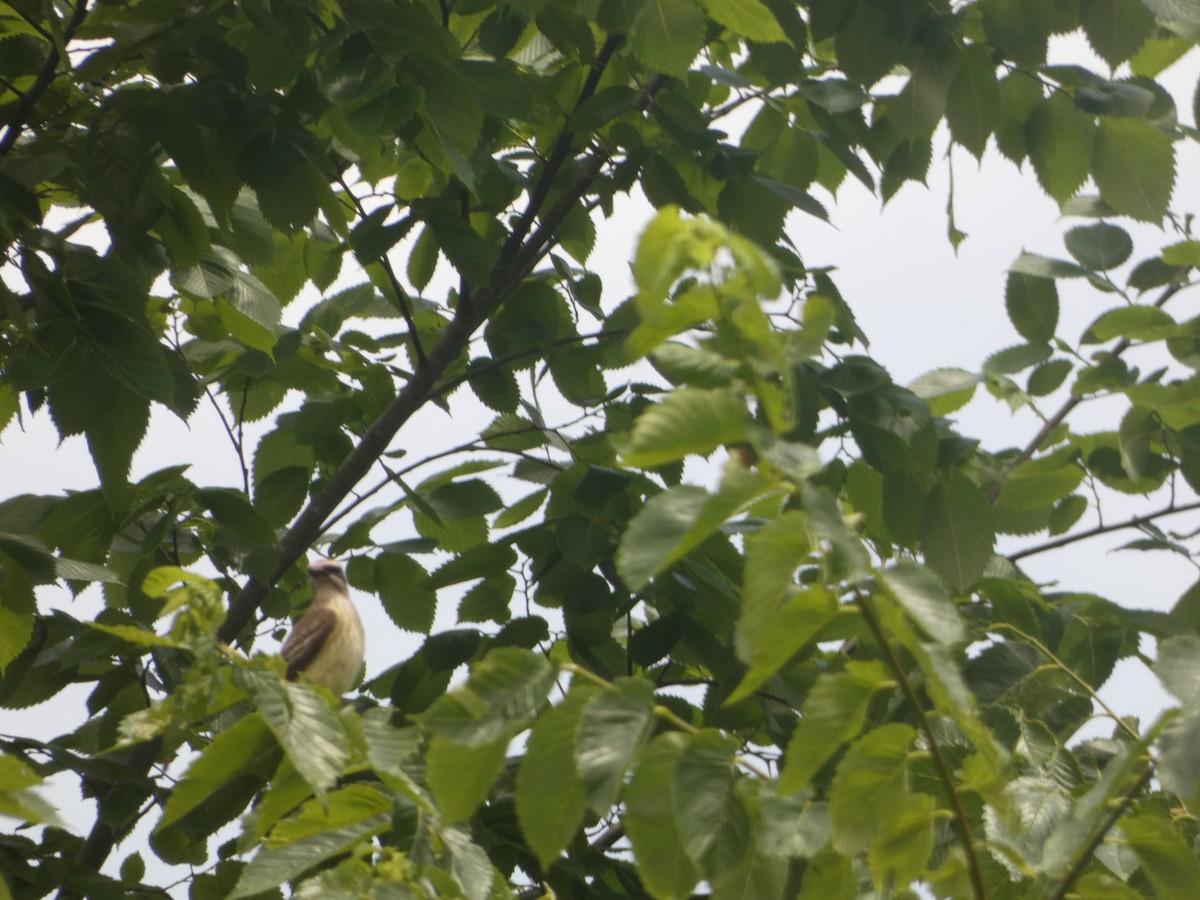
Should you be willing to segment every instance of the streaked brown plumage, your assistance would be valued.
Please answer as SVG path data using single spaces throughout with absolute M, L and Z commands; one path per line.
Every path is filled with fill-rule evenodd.
M 309 608 L 297 622 L 282 646 L 282 654 L 288 665 L 287 680 L 296 680 L 300 674 L 340 695 L 345 693 L 357 683 L 363 666 L 365 638 L 363 626 L 350 598 L 343 567 L 334 560 L 321 560 L 311 564 L 309 570 L 315 598 Z

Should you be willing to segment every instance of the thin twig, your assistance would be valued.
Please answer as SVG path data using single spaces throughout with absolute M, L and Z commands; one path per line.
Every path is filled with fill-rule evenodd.
M 954 820 L 963 841 L 969 875 L 976 900 L 985 900 L 987 894 L 980 863 L 973 841 L 970 824 L 958 793 L 953 773 L 938 740 L 936 733 L 927 717 L 916 691 L 882 627 L 868 597 L 856 589 L 855 594 L 861 614 L 876 640 L 917 718 L 921 730 L 927 741 L 941 781 L 951 803 Z
M 1007 467 L 1009 471 L 1033 457 L 1051 432 L 1083 401 L 1083 397 L 1072 396 L 1066 400 L 1058 410 L 1044 421 L 1043 425 L 1029 442 Z M 1177 282 L 1167 286 L 1152 305 L 1156 308 L 1160 308 L 1187 285 L 1183 283 Z M 1120 338 L 1109 352 L 1110 358 L 1119 358 L 1133 343 L 1127 338 Z M 1004 482 L 1002 478 L 989 492 L 989 501 L 994 503 Z
M 386 275 L 399 303 L 401 314 L 406 324 L 413 344 L 418 366 L 427 365 L 426 355 L 415 324 L 411 300 L 399 280 L 385 252 L 377 260 Z M 346 182 L 343 175 L 339 174 L 337 179 L 361 217 L 365 219 L 368 213 L 360 199 Z
M 1102 524 L 1086 530 L 1067 535 L 1009 554 L 1007 558 L 1014 563 L 1021 559 L 1103 534 L 1124 529 L 1135 528 L 1161 517 L 1200 509 L 1200 500 L 1179 506 L 1170 505 L 1162 509 L 1140 516 L 1136 516 L 1124 521 L 1107 525 Z
M 1142 740 L 1141 735 L 1113 710 L 1101 697 L 1095 688 L 1057 657 L 1044 643 L 1020 629 L 1007 623 L 997 622 L 988 627 L 992 630 L 1001 630 L 1011 633 L 1037 649 L 1059 669 L 1084 689 L 1089 696 L 1115 723 L 1132 741 L 1137 742 Z

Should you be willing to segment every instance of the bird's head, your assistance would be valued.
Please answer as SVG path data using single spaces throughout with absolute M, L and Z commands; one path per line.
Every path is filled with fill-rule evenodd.
M 309 567 L 309 574 L 315 592 L 319 592 L 323 589 L 330 589 L 348 592 L 348 586 L 343 566 L 335 560 L 318 560 L 311 563 Z

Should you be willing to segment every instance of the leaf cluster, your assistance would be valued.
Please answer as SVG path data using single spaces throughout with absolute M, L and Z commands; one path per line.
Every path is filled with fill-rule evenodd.
M 104 2 L 17 0 L 0 14 L 0 429 L 48 420 L 63 440 L 83 438 L 97 472 L 94 488 L 0 500 L 0 707 L 29 708 L 84 686 L 87 715 L 54 739 L 0 735 L 0 812 L 24 827 L 0 839 L 0 895 L 122 897 L 163 890 L 151 864 L 185 866 L 189 897 L 679 897 L 916 896 L 916 884 L 944 897 L 1189 897 L 1200 877 L 1195 851 L 1200 594 L 1194 587 L 1168 612 L 1128 609 L 1103 597 L 1035 583 L 1019 567 L 1026 557 L 1111 531 L 1139 530 L 1127 549 L 1192 555 L 1193 533 L 1167 531 L 1162 519 L 1200 506 L 1199 326 L 1173 303 L 1200 264 L 1189 213 L 1173 207 L 1179 149 L 1197 136 L 1158 77 L 1196 43 L 1200 11 L 1176 0 L 646 0 Z M 969 370 L 940 368 L 901 386 L 875 357 L 833 275 L 794 241 L 797 214 L 824 220 L 848 178 L 887 199 L 927 175 L 944 140 L 979 159 L 993 146 L 1062 206 L 1068 257 L 1022 253 L 998 290 L 1019 340 Z M 266 638 L 304 603 L 302 560 L 312 546 L 344 558 L 353 588 L 377 595 L 396 631 L 418 636 L 415 652 L 395 651 L 350 704 L 283 676 Z M 187 446 L 149 475 L 137 455 L 159 414 L 197 423 L 203 405 L 223 429 L 233 477 L 206 484 Z M 633 296 L 615 297 L 597 247 L 597 220 L 622 215 L 635 191 L 656 209 L 632 259 Z M 1122 662 L 1150 664 L 1177 704 L 1147 725 L 1112 714 L 1098 693 Z M 951 418 L 978 394 L 1038 412 L 1042 426 L 1017 447 L 984 447 Z M 98 808 L 91 830 L 54 813 L 42 781 L 71 774 Z M 1108 305 L 1078 337 L 1060 327 L 1060 304 L 1077 289 Z M 1070 414 L 1095 397 L 1120 406 L 1109 430 L 1078 431 Z M 1116 496 L 1168 498 L 1125 521 L 1094 517 Z M 1050 58 L 1059 36 L 1082 34 L 1103 66 Z M 54 584 L 103 598 L 95 617 L 51 601 Z M 154 822 L 148 846 L 103 866 L 144 815 Z M 478 424 L 460 444 L 424 424 L 445 413 Z M 1167 222 L 1176 234 L 1135 263 L 1142 226 Z M 1078 738 L 1098 715 L 1109 735 Z

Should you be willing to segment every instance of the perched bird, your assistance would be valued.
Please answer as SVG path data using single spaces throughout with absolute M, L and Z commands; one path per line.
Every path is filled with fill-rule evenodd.
M 287 680 L 294 681 L 302 673 L 311 681 L 342 695 L 357 683 L 362 669 L 364 657 L 364 629 L 349 595 L 347 582 L 342 566 L 334 560 L 321 560 L 310 564 L 309 573 L 313 586 L 314 598 L 309 608 L 297 622 L 282 646 L 282 654 L 287 664 Z

